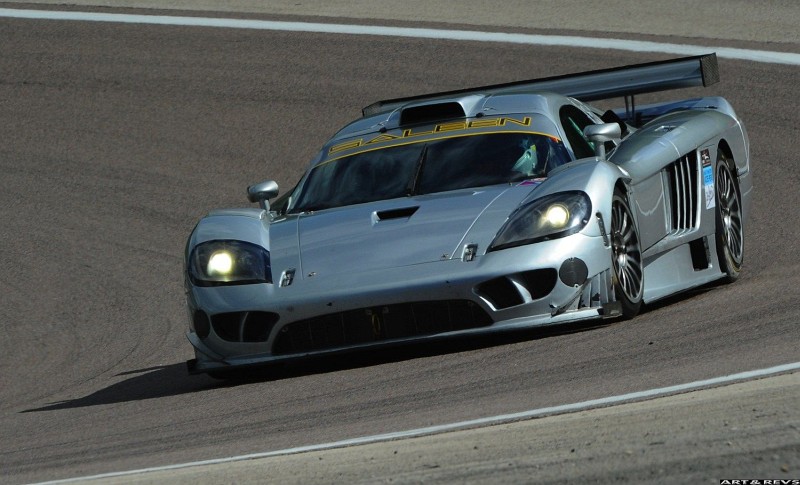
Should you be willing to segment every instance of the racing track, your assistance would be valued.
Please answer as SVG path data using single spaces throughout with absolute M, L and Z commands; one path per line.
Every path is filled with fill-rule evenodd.
M 800 310 L 797 304 L 800 270 L 795 250 L 800 225 L 797 102 L 797 67 L 720 59 L 722 82 L 707 92 L 726 96 L 745 120 L 750 133 L 756 189 L 754 211 L 746 236 L 746 271 L 735 285 L 707 287 L 652 307 L 633 321 L 416 347 L 286 367 L 246 383 L 222 384 L 204 376 L 187 377 L 183 362 L 192 356 L 183 334 L 187 323 L 182 298 L 182 248 L 194 221 L 210 208 L 243 205 L 246 185 L 270 176 L 287 189 L 325 138 L 367 104 L 378 99 L 668 58 L 662 54 L 324 34 L 0 19 L 0 326 L 0 482 L 17 483 L 60 479 L 296 447 L 595 399 L 800 361 Z M 632 429 L 629 449 L 608 456 L 590 446 L 613 421 L 605 412 L 586 419 L 577 431 L 569 431 L 570 414 L 532 421 L 506 435 L 519 440 L 544 435 L 529 454 L 553 456 L 555 478 L 598 459 L 619 465 L 593 477 L 606 482 L 633 476 L 678 480 L 682 477 L 717 479 L 725 472 L 748 478 L 800 478 L 800 393 L 796 379 L 788 381 L 782 398 L 759 402 L 759 392 L 731 387 L 724 397 L 730 408 L 707 404 L 702 390 L 691 413 L 682 415 L 680 403 L 656 404 L 654 415 L 673 419 Z M 536 480 L 536 473 L 490 448 L 480 452 L 480 465 L 447 474 L 425 456 L 412 457 L 407 480 Z M 291 481 L 390 480 L 397 472 L 327 467 L 315 462 L 267 462 L 253 467 L 241 480 L 280 476 Z M 723 39 L 637 36 L 642 39 L 800 52 L 797 38 L 776 44 L 736 39 L 727 28 Z M 664 460 L 661 450 L 679 442 L 693 456 Z M 442 435 L 439 451 L 476 436 L 480 429 L 457 437 Z M 737 420 L 747 414 L 755 424 L 750 435 L 736 434 Z M 730 440 L 726 448 L 703 447 L 705 435 Z M 786 5 L 785 16 L 798 15 L 798 6 Z M 765 27 L 762 40 L 781 36 Z M 697 95 L 697 90 L 672 93 L 672 97 Z M 375 448 L 355 455 L 392 452 Z M 284 20 L 297 17 L 256 15 Z

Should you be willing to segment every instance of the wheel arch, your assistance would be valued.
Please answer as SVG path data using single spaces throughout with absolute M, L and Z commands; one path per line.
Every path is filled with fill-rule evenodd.
M 629 195 L 630 190 L 629 189 L 629 185 L 626 180 L 622 178 L 618 178 L 613 187 L 615 191 L 618 190 L 620 191 L 628 197 Z
M 721 138 L 717 146 L 718 155 L 716 159 L 720 159 L 719 155 L 722 155 L 722 158 L 727 165 L 735 180 L 734 188 L 738 193 L 741 200 L 742 195 L 740 186 L 741 184 L 740 175 L 737 167 L 736 160 L 731 147 L 725 138 Z
M 734 158 L 732 150 L 729 144 L 725 138 L 721 138 L 718 144 L 718 150 L 724 154 L 727 159 L 733 160 Z

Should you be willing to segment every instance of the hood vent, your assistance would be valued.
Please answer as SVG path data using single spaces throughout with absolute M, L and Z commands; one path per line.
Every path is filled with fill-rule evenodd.
M 380 221 L 392 219 L 397 219 L 410 218 L 419 208 L 419 206 L 412 207 L 403 208 L 378 211 L 375 212 L 376 220 Z
M 464 109 L 460 103 L 456 102 L 446 102 L 409 107 L 402 110 L 400 118 L 400 125 L 405 125 L 426 123 L 449 119 L 462 118 L 466 116 Z

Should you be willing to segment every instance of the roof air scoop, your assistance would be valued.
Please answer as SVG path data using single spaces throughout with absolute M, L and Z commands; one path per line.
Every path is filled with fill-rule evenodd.
M 450 119 L 464 118 L 466 115 L 464 108 L 459 102 L 443 102 L 413 106 L 402 109 L 400 117 L 400 126 L 406 125 L 427 123 Z

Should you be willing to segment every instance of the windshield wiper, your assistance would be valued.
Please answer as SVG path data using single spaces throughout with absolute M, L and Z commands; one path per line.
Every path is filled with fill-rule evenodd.
M 414 175 L 409 181 L 406 188 L 406 195 L 411 196 L 416 195 L 417 186 L 421 175 L 422 171 L 423 164 L 425 160 L 428 147 L 428 145 L 424 144 L 421 152 L 416 164 Z

